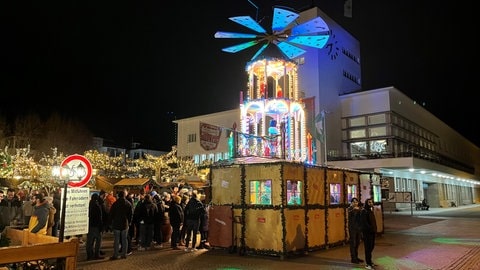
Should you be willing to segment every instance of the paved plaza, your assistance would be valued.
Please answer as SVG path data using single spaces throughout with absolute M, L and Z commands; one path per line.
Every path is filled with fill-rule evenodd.
M 407 211 L 384 213 L 385 233 L 377 241 L 373 254 L 374 263 L 378 265 L 374 269 L 424 270 L 429 269 L 480 269 L 480 218 L 479 220 L 480 205 L 444 209 L 440 208 L 429 211 Z M 80 255 L 77 270 L 117 269 L 143 269 L 193 270 L 208 269 L 224 270 L 249 269 L 253 270 L 268 269 L 364 269 L 364 265 L 350 263 L 349 249 L 346 245 L 338 247 L 312 252 L 305 255 L 285 258 L 262 256 L 232 254 L 224 249 L 201 250 L 188 253 L 182 250 L 173 250 L 169 247 L 140 252 L 136 251 L 126 259 L 111 261 L 107 259 L 96 261 L 86 261 L 85 246 L 80 246 Z M 455 211 L 461 208 L 466 208 L 476 214 L 471 218 L 441 217 L 427 216 L 436 212 Z M 112 255 L 112 235 L 106 234 L 103 245 L 108 257 Z M 358 252 L 363 259 L 363 244 Z

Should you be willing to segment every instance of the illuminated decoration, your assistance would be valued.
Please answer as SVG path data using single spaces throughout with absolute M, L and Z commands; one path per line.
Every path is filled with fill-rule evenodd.
M 246 97 L 240 106 L 241 116 L 240 131 L 238 141 L 238 156 L 257 156 L 283 159 L 293 161 L 308 162 L 313 154 L 313 148 L 308 144 L 305 106 L 299 97 L 297 66 L 294 62 L 288 60 L 273 58 L 267 58 L 247 64 L 247 69 L 249 80 Z
M 263 44 L 257 51 L 246 66 L 248 77 L 247 90 L 241 93 L 240 104 L 241 118 L 240 129 L 229 141 L 229 150 L 233 149 L 231 144 L 237 147 L 232 157 L 255 156 L 270 158 L 276 158 L 313 164 L 316 160 L 314 134 L 309 133 L 310 125 L 306 124 L 307 114 L 315 114 L 314 109 L 307 110 L 298 87 L 298 65 L 292 59 L 306 53 L 305 47 L 324 48 L 330 37 L 330 30 L 323 18 L 317 17 L 300 24 L 296 21 L 301 15 L 289 10 L 274 7 L 270 33 L 256 21 L 248 16 L 229 17 L 230 20 L 256 32 L 255 34 L 216 31 L 215 38 L 248 39 L 252 40 L 222 49 L 224 52 L 235 53 L 257 45 Z M 265 50 L 271 44 L 275 45 L 276 52 Z
M 258 33 L 252 34 L 228 32 L 223 32 L 219 31 L 215 33 L 215 38 L 226 38 L 249 39 L 253 40 L 222 49 L 224 52 L 235 53 L 259 44 L 263 44 L 251 60 L 254 60 L 271 44 L 275 45 L 281 52 L 285 56 L 291 59 L 298 57 L 306 52 L 302 47 L 305 46 L 317 48 L 323 48 L 326 44 L 329 38 L 329 28 L 326 23 L 322 18 L 318 17 L 304 23 L 297 25 L 295 21 L 299 16 L 297 13 L 287 10 L 279 8 L 274 8 L 272 24 L 272 32 L 268 33 L 259 23 L 249 16 L 245 16 L 229 17 L 230 20 Z

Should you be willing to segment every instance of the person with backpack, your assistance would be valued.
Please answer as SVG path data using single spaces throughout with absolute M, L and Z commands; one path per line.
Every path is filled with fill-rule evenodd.
M 198 195 L 196 191 L 192 191 L 192 195 L 185 208 L 186 237 L 185 252 L 196 251 L 197 235 L 199 230 L 200 222 L 200 218 L 204 215 L 205 209 L 202 202 L 198 199 Z M 191 248 L 188 247 L 191 240 L 192 242 Z

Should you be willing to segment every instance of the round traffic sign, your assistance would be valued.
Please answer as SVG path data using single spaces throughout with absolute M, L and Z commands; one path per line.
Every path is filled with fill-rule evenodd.
M 90 162 L 87 158 L 81 155 L 75 154 L 67 157 L 62 161 L 60 171 L 61 177 L 68 176 L 68 187 L 82 187 L 86 185 L 89 181 L 92 175 L 92 166 Z

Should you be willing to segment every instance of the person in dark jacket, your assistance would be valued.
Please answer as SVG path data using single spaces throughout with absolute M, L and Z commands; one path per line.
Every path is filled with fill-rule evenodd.
M 158 209 L 156 204 L 154 203 L 150 194 L 146 194 L 143 202 L 140 206 L 138 214 L 138 217 L 140 221 L 140 240 L 141 246 L 137 248 L 140 251 L 148 250 L 151 246 L 153 238 L 154 230 L 154 222 L 158 215 Z
M 156 194 L 156 195 L 152 197 L 154 204 L 156 204 L 158 211 L 154 221 L 154 231 L 153 240 L 155 243 L 155 247 L 158 248 L 163 248 L 163 244 L 164 237 L 162 229 L 165 222 L 165 210 L 164 201 L 161 199 L 159 194 Z
M 145 194 L 142 189 L 138 195 L 138 200 L 134 207 L 134 211 L 132 224 L 134 225 L 135 229 L 135 235 L 134 237 L 136 246 L 140 246 L 141 245 L 140 240 L 140 224 L 139 213 L 141 208 L 144 201 Z
M 372 260 L 372 253 L 375 246 L 375 239 L 377 232 L 377 228 L 375 216 L 373 211 L 374 209 L 373 201 L 371 198 L 365 200 L 364 208 L 362 212 L 362 225 L 363 235 L 366 266 L 365 269 L 373 269 L 375 265 Z
M 203 215 L 201 215 L 200 220 L 200 224 L 199 228 L 200 234 L 201 235 L 199 248 L 202 249 L 209 249 L 210 247 L 209 243 L 208 243 L 209 223 L 209 212 L 210 206 L 205 202 L 206 198 L 205 194 L 201 194 L 201 201 L 203 204 L 204 208 Z
M 100 256 L 100 250 L 102 242 L 102 232 L 104 228 L 103 215 L 103 208 L 100 202 L 100 198 L 98 193 L 93 193 L 90 200 L 89 205 L 89 226 L 87 235 L 86 246 L 87 260 L 91 260 L 104 259 L 104 257 Z
M 112 257 L 110 257 L 111 260 L 115 260 L 119 258 L 120 241 L 121 239 L 121 247 L 127 247 L 127 241 L 129 225 L 131 223 L 133 216 L 132 205 L 126 200 L 125 196 L 125 192 L 123 190 L 117 193 L 117 200 L 113 204 L 110 210 L 111 225 L 114 235 L 114 248 L 113 246 L 114 253 Z M 127 248 L 122 248 L 121 258 L 126 259 Z
M 133 218 L 130 224 L 129 225 L 127 243 L 128 246 L 127 251 L 127 255 L 131 255 L 133 252 L 133 240 L 135 233 L 135 228 Z M 133 217 L 134 215 L 135 203 L 133 197 L 134 194 L 133 193 L 129 193 L 128 190 L 125 190 L 126 194 L 126 200 L 132 205 Z
M 186 238 L 185 251 L 188 252 L 197 250 L 196 248 L 197 236 L 199 229 L 200 222 L 200 218 L 204 213 L 205 209 L 202 203 L 198 198 L 197 192 L 192 192 L 192 195 L 185 208 L 184 215 L 185 213 L 185 222 L 187 227 L 186 232 L 187 233 Z M 192 244 L 190 249 L 189 246 L 190 240 Z
M 172 202 L 169 209 L 168 208 L 168 213 L 170 220 L 170 224 L 172 228 L 171 243 L 171 248 L 176 250 L 180 250 L 179 246 L 178 245 L 180 241 L 180 228 L 183 224 L 184 220 L 184 215 L 183 208 L 180 204 L 182 199 L 183 198 L 177 195 L 174 195 Z
M 0 201 L 0 216 L 1 214 L 0 220 L 1 222 L 0 227 L 0 231 L 4 229 L 7 226 L 20 224 L 23 220 L 22 202 L 19 198 L 15 193 L 15 189 L 9 188 L 6 193 L 6 197 L 4 196 L 3 200 Z
M 53 199 L 53 205 L 57 210 L 54 215 L 54 224 L 52 228 L 52 236 L 58 237 L 60 225 L 60 221 L 61 205 L 61 196 L 59 191 L 57 190 L 58 191 L 54 191 L 52 195 Z
M 179 241 L 179 245 L 183 246 L 185 245 L 186 231 L 186 225 L 184 222 L 183 225 L 181 227 Z M 181 197 L 181 202 L 180 204 L 182 208 L 183 213 L 190 197 L 188 194 L 185 193 L 180 195 Z
M 360 244 L 362 232 L 362 219 L 361 217 L 362 213 L 362 209 L 359 200 L 356 198 L 352 198 L 351 203 L 347 210 L 348 216 L 348 224 L 349 240 L 350 250 L 351 262 L 356 264 L 360 263 L 364 261 L 358 257 L 358 249 Z

